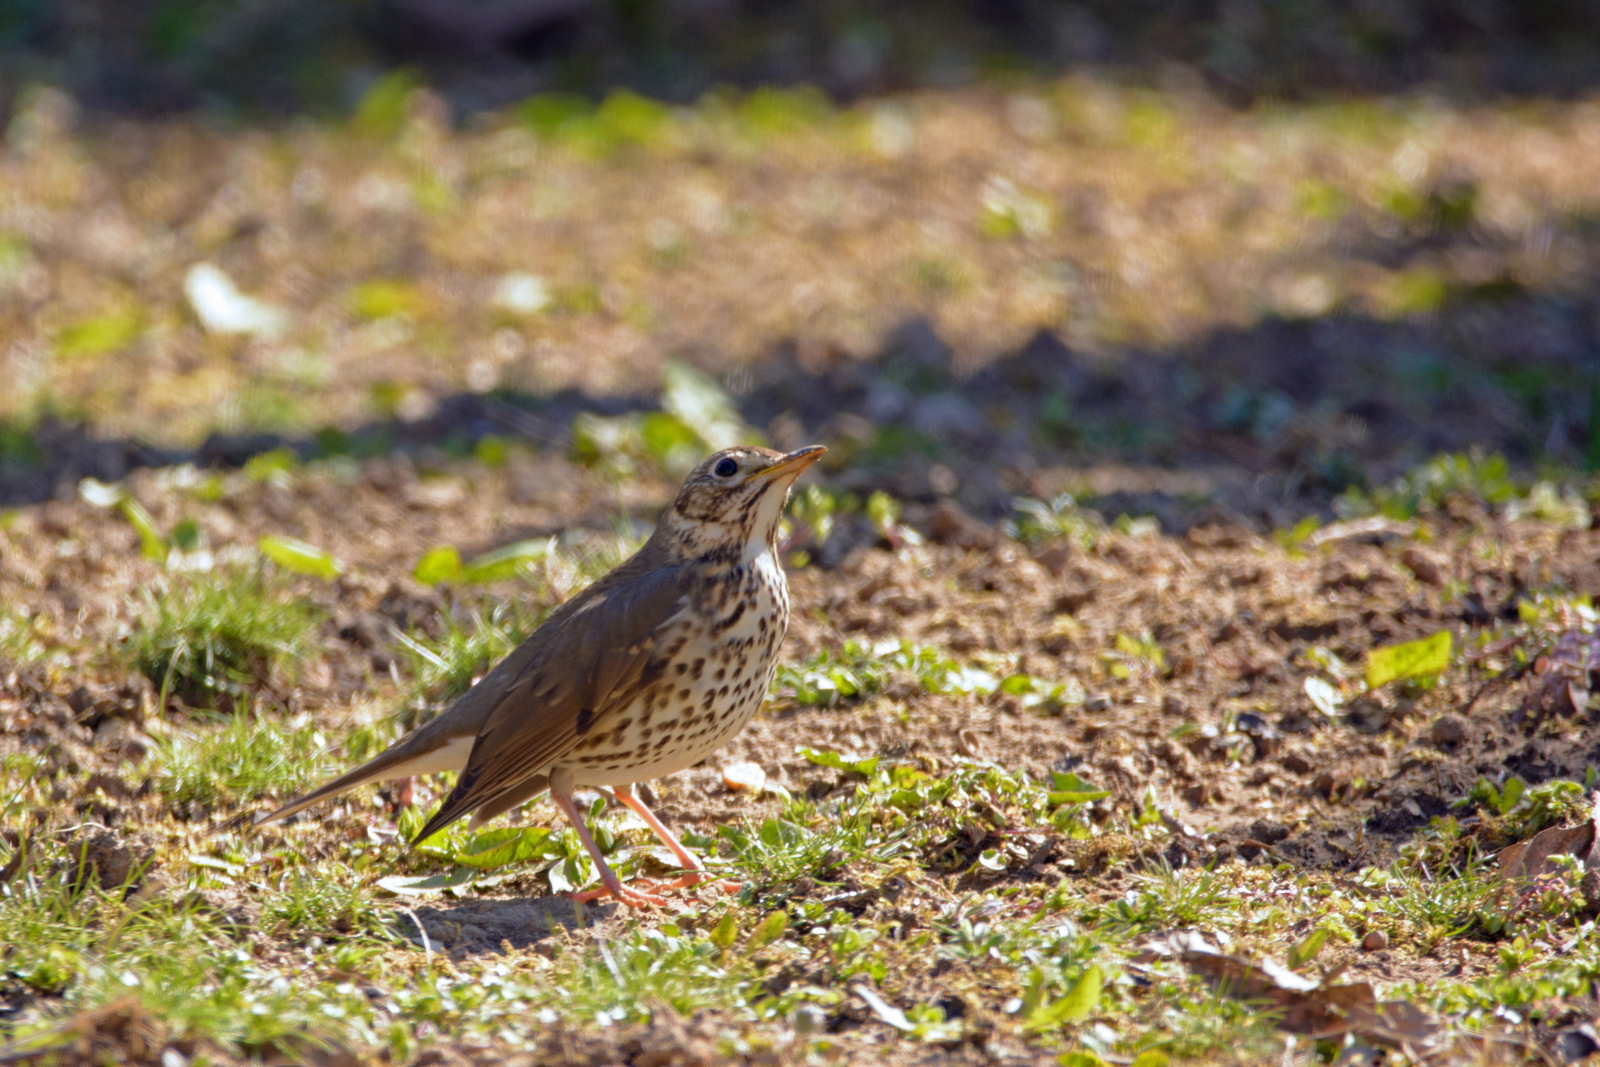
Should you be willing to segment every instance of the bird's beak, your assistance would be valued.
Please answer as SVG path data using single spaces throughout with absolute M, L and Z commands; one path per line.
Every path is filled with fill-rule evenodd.
M 763 480 L 772 481 L 786 477 L 791 481 L 820 458 L 828 450 L 825 446 L 811 445 L 787 454 L 768 467 L 751 474 L 745 481 Z

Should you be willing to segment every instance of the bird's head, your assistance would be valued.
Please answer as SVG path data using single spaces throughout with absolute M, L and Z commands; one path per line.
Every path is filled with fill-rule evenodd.
M 812 445 L 787 454 L 760 447 L 735 447 L 716 452 L 691 471 L 658 527 L 686 558 L 725 555 L 732 558 L 758 553 L 763 547 L 775 544 L 778 525 L 791 487 L 798 476 L 826 452 L 825 446 Z

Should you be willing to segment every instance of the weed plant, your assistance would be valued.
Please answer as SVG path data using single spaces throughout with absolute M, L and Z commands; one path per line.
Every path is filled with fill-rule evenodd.
M 157 590 L 145 593 L 139 607 L 139 622 L 129 650 L 135 667 L 165 693 L 178 696 L 192 706 L 230 710 L 238 699 L 272 684 L 279 671 L 290 670 L 309 652 L 311 634 L 324 617 L 319 609 L 291 595 L 283 585 L 260 570 L 228 569 L 207 574 L 169 576 Z

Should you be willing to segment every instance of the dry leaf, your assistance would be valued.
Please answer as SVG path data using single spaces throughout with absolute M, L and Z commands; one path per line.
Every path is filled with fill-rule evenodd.
M 1499 853 L 1499 879 L 1503 886 L 1518 882 L 1531 881 L 1557 872 L 1558 868 L 1549 859 L 1556 855 L 1573 855 L 1583 863 L 1586 869 L 1592 869 L 1600 864 L 1595 848 L 1597 828 L 1595 813 L 1584 824 L 1568 827 L 1552 827 L 1541 831 L 1531 839 L 1508 846 Z

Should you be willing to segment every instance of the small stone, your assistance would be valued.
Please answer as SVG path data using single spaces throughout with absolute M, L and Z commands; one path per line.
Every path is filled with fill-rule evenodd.
M 1389 938 L 1386 932 L 1379 930 L 1372 930 L 1365 935 L 1362 942 L 1363 951 L 1372 952 L 1383 951 L 1389 948 Z
M 1258 819 L 1250 825 L 1249 832 L 1252 839 L 1267 845 L 1275 845 L 1287 839 L 1291 834 L 1290 828 L 1284 824 L 1273 820 L 1265 819 Z
M 964 511 L 952 501 L 946 500 L 936 507 L 928 516 L 925 523 L 927 536 L 936 543 L 953 545 L 965 548 L 991 548 L 996 540 L 994 532 L 981 522 Z
M 1592 912 L 1600 909 L 1600 871 L 1592 870 L 1587 870 L 1580 882 L 1579 890 L 1587 908 Z
M 1314 769 L 1314 763 L 1304 754 L 1297 751 L 1292 751 L 1285 754 L 1280 761 L 1285 770 L 1298 774 L 1305 774 Z
M 1347 722 L 1360 733 L 1373 734 L 1383 731 L 1389 724 L 1391 717 L 1390 709 L 1372 698 L 1363 696 L 1355 699 L 1347 707 Z
M 747 791 L 758 794 L 765 786 L 767 779 L 766 771 L 758 764 L 750 761 L 740 761 L 724 767 L 722 771 L 723 784 L 732 792 Z
M 1059 577 L 1073 557 L 1073 550 L 1064 539 L 1050 542 L 1037 553 L 1034 558 L 1053 577 Z
M 1453 748 L 1466 740 L 1467 733 L 1465 721 L 1461 717 L 1451 714 L 1440 715 L 1431 726 L 1429 732 L 1429 742 L 1439 748 Z
M 920 679 L 911 671 L 901 669 L 891 672 L 883 688 L 883 693 L 888 699 L 896 701 L 908 701 L 923 694 L 924 688 Z
M 96 745 L 128 760 L 137 761 L 143 760 L 150 750 L 151 739 L 126 720 L 118 718 L 108 718 L 103 721 L 95 731 L 94 739 Z
M 812 1005 L 803 1005 L 794 1011 L 792 1018 L 792 1026 L 797 1034 L 808 1035 L 819 1032 L 827 1023 L 827 1017 L 821 1009 Z
M 1075 614 L 1088 604 L 1096 600 L 1097 590 L 1091 586 L 1081 589 L 1060 593 L 1052 600 L 1051 611 L 1055 614 Z
M 113 889 L 126 885 L 131 879 L 142 875 L 155 851 L 142 841 L 130 840 L 106 828 L 94 828 L 84 835 L 67 843 L 67 850 L 72 865 L 71 882 L 79 883 L 92 874 L 102 888 Z
M 1245 712 L 1237 716 L 1234 723 L 1234 729 L 1249 738 L 1254 748 L 1257 760 L 1271 758 L 1281 749 L 1283 742 L 1282 734 L 1257 713 Z
M 1401 553 L 1400 562 L 1406 568 L 1422 583 L 1432 586 L 1442 586 L 1446 579 L 1445 561 L 1433 553 L 1414 545 L 1408 547 Z
M 1105 711 L 1111 706 L 1111 699 L 1108 693 L 1096 693 L 1090 695 L 1086 698 L 1083 706 L 1085 711 L 1093 713 Z

